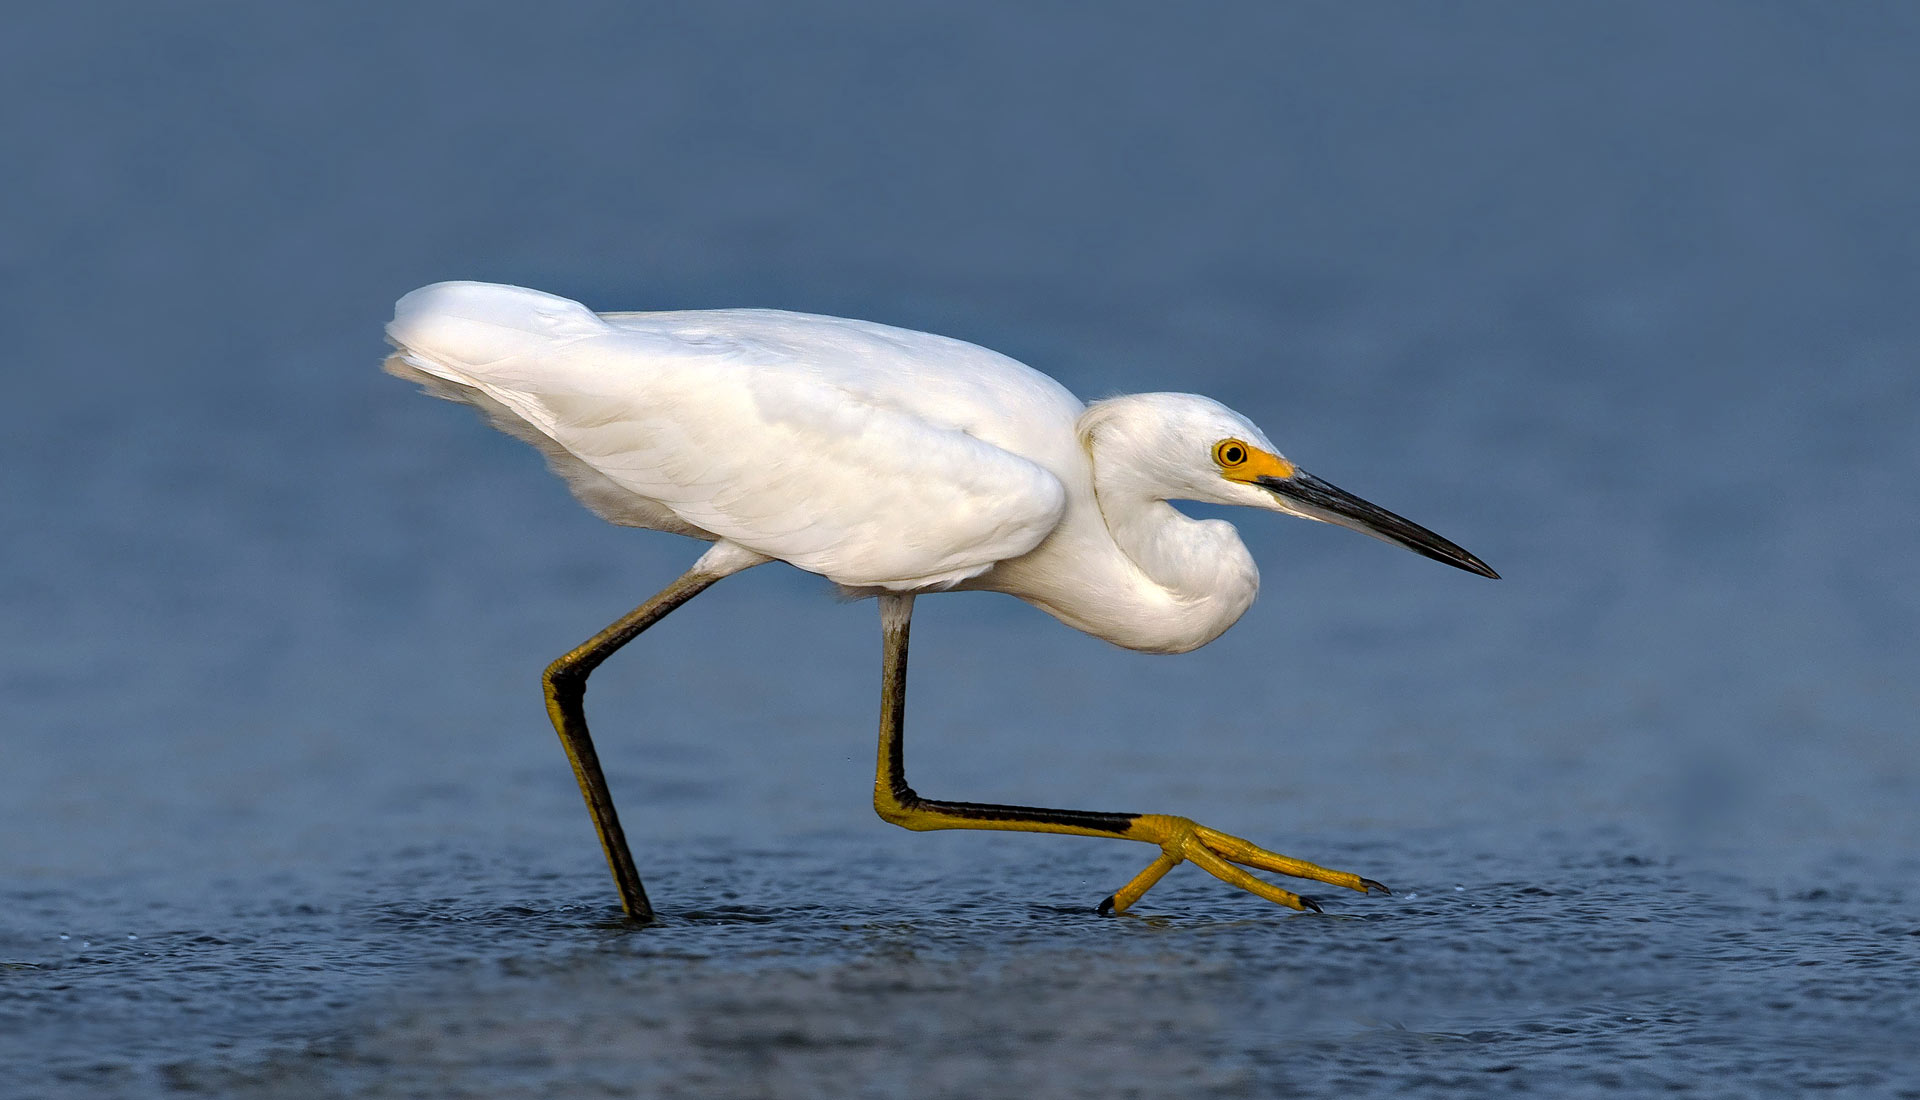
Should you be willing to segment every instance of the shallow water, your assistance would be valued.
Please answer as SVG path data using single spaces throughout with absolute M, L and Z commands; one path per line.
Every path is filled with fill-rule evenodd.
M 14 1001 L 27 1034 L 43 1042 L 59 1019 L 48 1078 L 77 1090 L 164 1086 L 230 1095 L 527 1095 L 602 1091 L 656 1095 L 893 1095 L 909 1088 L 944 1096 L 1047 1094 L 1474 1094 L 1513 1089 L 1575 1095 L 1674 1089 L 1732 1095 L 1798 1095 L 1834 1087 L 1887 1095 L 1905 1085 L 1920 931 L 1898 890 L 1841 875 L 1828 885 L 1785 894 L 1721 870 L 1658 857 L 1616 835 L 1587 850 L 1563 835 L 1508 852 L 1487 836 L 1470 859 L 1397 834 L 1355 853 L 1415 877 L 1394 898 L 1328 898 L 1328 916 L 1280 915 L 1190 875 L 1174 879 L 1130 917 L 1101 921 L 1072 892 L 1113 877 L 1112 862 L 1028 840 L 952 846 L 928 860 L 891 853 L 847 869 L 803 850 L 733 850 L 719 843 L 662 864 L 659 879 L 682 898 L 661 927 L 638 933 L 622 925 L 595 883 L 424 860 L 413 874 L 310 902 L 227 903 L 219 930 L 176 929 L 149 911 L 138 942 L 101 928 L 93 944 L 28 947 L 44 973 Z M 1417 867 L 1445 864 L 1464 881 L 1419 883 Z
M 0 441 L 6 549 L 0 630 L 0 1094 L 881 1096 L 1549 1094 L 1918 1095 L 1920 740 L 1914 736 L 1920 398 L 1916 189 L 1914 17 L 1890 10 L 1710 4 L 1527 11 L 1242 12 L 1214 23 L 1142 12 L 1103 24 L 1021 8 L 959 21 L 882 9 L 802 20 L 779 9 L 478 11 L 51 14 L 0 46 L 0 122 L 25 166 L 0 176 L 10 240 L 1 301 L 15 414 Z M 916 609 L 909 742 L 915 787 L 936 797 L 1177 813 L 1393 886 L 1392 898 L 1318 890 L 1326 915 L 1285 913 L 1182 867 L 1122 919 L 1090 911 L 1148 857 L 1139 846 L 1057 837 L 903 833 L 869 809 L 879 645 L 875 611 L 777 566 L 719 584 L 595 674 L 587 707 L 662 928 L 627 928 L 536 690 L 541 666 L 683 569 L 695 547 L 598 523 L 517 444 L 377 373 L 379 327 L 398 293 L 451 276 L 519 280 L 612 308 L 761 304 L 855 315 L 965 336 L 1028 360 L 1086 396 L 1153 387 L 1210 392 L 1252 416 L 1304 467 L 1458 540 L 1507 576 L 1495 585 L 1332 528 L 1237 516 L 1265 576 L 1262 601 L 1219 643 L 1178 659 L 1124 654 L 997 596 L 928 597 Z

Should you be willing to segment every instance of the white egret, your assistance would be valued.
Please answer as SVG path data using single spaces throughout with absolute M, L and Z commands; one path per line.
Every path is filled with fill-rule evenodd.
M 1239 505 L 1340 524 L 1491 579 L 1496 573 L 1456 544 L 1299 470 L 1248 420 L 1206 397 L 1168 393 L 1125 396 L 1085 405 L 1054 380 L 1003 355 L 954 339 L 848 319 L 758 309 L 598 314 L 567 299 L 513 286 L 449 281 L 403 296 L 386 333 L 399 350 L 384 363 L 389 372 L 483 410 L 498 427 L 537 446 L 584 504 L 613 523 L 684 534 L 713 544 L 684 575 L 545 670 L 547 710 L 570 758 L 628 914 L 641 922 L 654 917 L 590 739 L 582 705 L 587 676 L 614 651 L 722 577 L 776 559 L 825 577 L 852 594 L 878 596 L 884 643 L 881 726 L 874 799 L 880 817 L 905 828 L 1010 830 L 1121 838 L 1158 845 L 1159 857 L 1099 906 L 1123 912 L 1175 865 L 1189 859 L 1220 879 L 1287 907 L 1319 910 L 1317 903 L 1251 875 L 1235 864 L 1364 891 L 1386 889 L 1376 881 L 1283 856 L 1172 815 L 1092 812 L 936 800 L 920 797 L 904 780 L 903 721 L 909 619 L 917 593 L 983 589 L 1017 596 L 1075 628 L 1132 650 L 1180 654 L 1207 644 L 1236 622 L 1255 600 L 1259 573 L 1231 523 L 1186 517 L 1169 500 Z

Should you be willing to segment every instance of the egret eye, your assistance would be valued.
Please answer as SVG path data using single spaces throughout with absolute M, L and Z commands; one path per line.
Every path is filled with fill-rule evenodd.
M 1215 445 L 1214 454 L 1215 461 L 1224 468 L 1232 468 L 1244 464 L 1249 456 L 1249 447 L 1244 443 L 1236 439 L 1226 439 Z

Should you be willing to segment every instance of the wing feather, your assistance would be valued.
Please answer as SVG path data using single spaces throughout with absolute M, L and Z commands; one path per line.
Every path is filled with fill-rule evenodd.
M 610 324 L 572 301 L 521 289 L 477 284 L 439 284 L 402 299 L 389 332 L 406 367 L 474 393 L 508 412 L 601 479 L 666 512 L 681 524 L 642 523 L 726 539 L 852 587 L 913 588 L 954 584 L 1035 547 L 1055 527 L 1065 506 L 1065 488 L 1044 466 L 979 436 L 1021 404 L 1020 388 L 1040 379 L 1069 426 L 1079 403 L 1050 380 L 1012 362 L 1014 385 L 986 385 L 904 341 L 876 341 L 863 323 L 760 311 L 642 316 L 668 319 L 648 326 L 617 315 Z M 938 351 L 992 352 L 929 336 Z M 795 328 L 811 330 L 812 340 L 794 340 Z M 956 396 L 955 385 L 981 392 Z

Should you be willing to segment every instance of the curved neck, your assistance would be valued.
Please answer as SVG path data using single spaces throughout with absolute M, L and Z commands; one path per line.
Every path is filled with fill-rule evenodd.
M 1245 550 L 1224 522 L 1209 523 L 1188 517 L 1162 499 L 1116 499 L 1096 489 L 1103 516 L 1115 543 L 1141 572 L 1175 599 L 1207 599 L 1218 594 L 1221 558 L 1231 558 L 1234 546 Z M 1227 539 L 1219 537 L 1223 526 L 1227 529 Z
M 1187 649 L 1206 643 L 1233 624 L 1251 605 L 1258 591 L 1258 569 L 1232 525 L 1222 520 L 1195 520 L 1181 513 L 1166 500 L 1167 493 L 1152 471 L 1130 461 L 1129 453 L 1106 453 L 1096 440 L 1093 450 L 1093 479 L 1096 502 L 1115 545 L 1165 597 L 1168 614 L 1177 616 L 1190 640 Z

